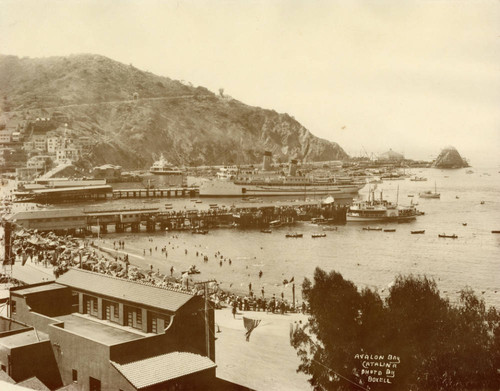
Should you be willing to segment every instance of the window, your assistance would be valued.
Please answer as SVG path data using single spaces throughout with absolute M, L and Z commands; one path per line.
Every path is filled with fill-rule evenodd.
M 5 372 L 6 372 L 6 366 L 2 364 L 1 366 L 1 370 Z
M 96 312 L 98 311 L 98 300 L 96 298 L 92 298 L 92 303 L 93 311 Z
M 72 381 L 76 383 L 78 380 L 78 371 L 74 369 L 72 369 Z
M 142 310 L 140 309 L 138 309 L 136 313 L 136 322 L 138 326 L 141 326 L 142 324 Z
M 11 306 L 11 310 L 12 314 L 15 314 L 16 312 L 16 301 L 13 300 Z
M 119 317 L 119 304 L 114 303 L 116 304 L 113 305 L 114 309 L 114 317 L 117 318 Z
M 153 333 L 157 333 L 157 318 L 156 316 L 152 316 L 151 319 L 151 332 Z

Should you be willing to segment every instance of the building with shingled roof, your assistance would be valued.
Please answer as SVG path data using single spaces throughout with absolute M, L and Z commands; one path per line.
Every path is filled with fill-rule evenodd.
M 73 384 L 76 389 L 88 391 L 113 390 L 177 390 L 218 389 L 215 373 L 215 338 L 213 332 L 206 335 L 206 329 L 214 331 L 214 313 L 212 305 L 205 315 L 204 297 L 177 290 L 165 288 L 78 269 L 71 269 L 55 281 L 14 288 L 10 289 L 10 319 L 22 326 L 15 336 L 0 333 L 0 345 L 11 345 L 18 353 L 15 360 L 0 355 L 0 363 L 5 366 L 8 376 L 16 375 L 16 382 L 36 376 L 49 388 L 54 389 Z M 41 376 L 35 365 L 22 365 L 27 358 L 32 363 L 38 361 L 50 376 Z M 209 328 L 204 326 L 207 317 Z M 25 340 L 26 346 L 21 346 Z

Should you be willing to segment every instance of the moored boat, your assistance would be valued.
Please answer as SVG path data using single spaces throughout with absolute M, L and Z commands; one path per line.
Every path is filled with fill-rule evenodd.
M 208 234 L 209 231 L 208 230 L 196 229 L 191 232 L 194 234 L 200 234 L 204 235 Z
M 263 229 L 259 231 L 262 233 L 272 233 L 272 231 L 268 229 Z
M 455 234 L 451 235 L 443 234 L 438 234 L 438 237 L 441 238 L 450 238 L 455 239 L 459 237 Z
M 363 227 L 363 230 L 370 231 L 382 231 L 382 228 L 380 227 Z
M 420 213 L 414 205 L 406 206 L 402 206 L 382 199 L 382 192 L 379 200 L 375 200 L 374 192 L 372 191 L 368 201 L 364 201 L 356 202 L 348 208 L 346 215 L 346 222 L 371 222 L 382 221 L 402 222 L 414 220 Z
M 421 198 L 434 199 L 440 199 L 440 193 L 437 193 L 437 187 L 435 182 L 435 189 L 433 193 L 431 190 L 419 193 L 419 197 Z
M 396 232 L 396 229 L 385 229 L 382 231 L 387 232 Z
M 289 170 L 286 175 L 272 171 L 270 164 L 271 155 L 269 152 L 264 155 L 263 169 L 260 171 L 245 172 L 243 173 L 238 171 L 233 175 L 221 177 L 211 180 L 207 180 L 200 184 L 199 191 L 200 197 L 233 197 L 256 196 L 307 196 L 330 195 L 336 198 L 349 198 L 357 194 L 359 190 L 366 185 L 365 181 L 354 180 L 353 178 L 320 177 L 297 175 L 297 161 L 293 159 L 290 163 Z
M 326 234 L 312 234 L 311 237 L 313 238 L 317 238 L 326 237 Z
M 412 229 L 411 234 L 425 234 L 425 230 L 413 230 Z
M 299 233 L 289 233 L 284 236 L 287 238 L 302 238 L 303 236 L 303 234 Z
M 164 157 L 162 153 L 159 159 L 158 160 L 154 162 L 149 171 L 152 174 L 158 175 L 179 176 L 181 177 L 183 175 L 182 171 L 178 168 L 169 163 Z

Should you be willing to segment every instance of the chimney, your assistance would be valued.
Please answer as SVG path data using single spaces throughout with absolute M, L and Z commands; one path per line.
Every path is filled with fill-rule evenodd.
M 266 151 L 264 152 L 263 165 L 263 170 L 266 171 L 270 171 L 271 169 L 272 158 L 272 154 L 270 151 Z
M 297 161 L 296 159 L 292 159 L 290 162 L 289 167 L 289 171 L 288 175 L 291 176 L 296 176 L 297 166 Z

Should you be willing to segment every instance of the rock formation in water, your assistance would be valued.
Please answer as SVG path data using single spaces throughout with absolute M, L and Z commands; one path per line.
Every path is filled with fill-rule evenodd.
M 441 168 L 456 168 L 469 167 L 469 165 L 465 159 L 461 157 L 458 151 L 454 147 L 451 146 L 444 148 L 434 162 L 432 167 Z

